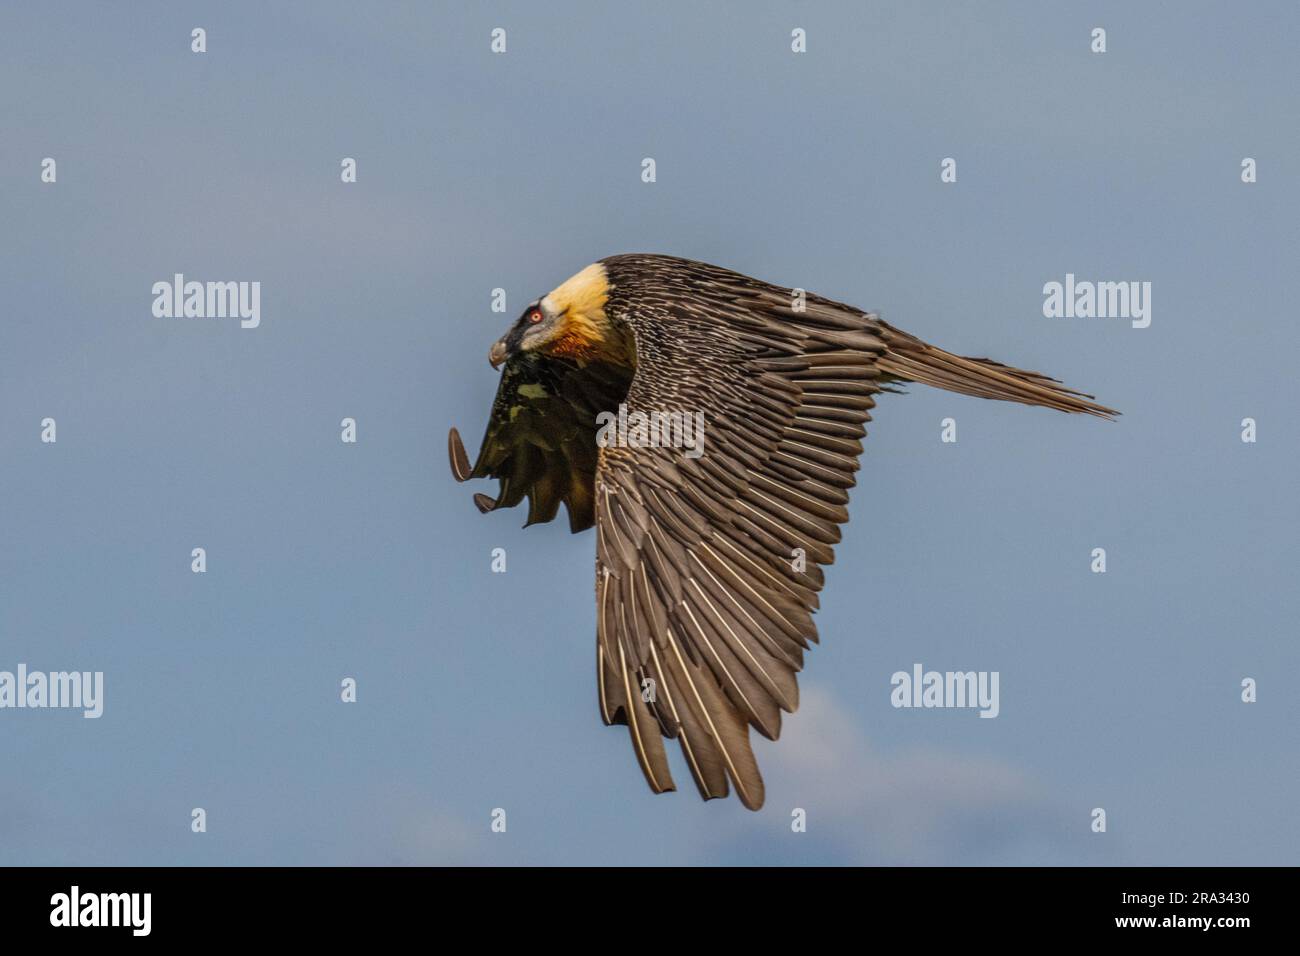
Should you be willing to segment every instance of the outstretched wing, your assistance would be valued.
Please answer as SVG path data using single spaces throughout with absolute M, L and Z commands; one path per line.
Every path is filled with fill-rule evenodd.
M 593 526 L 594 481 L 596 466 L 596 414 L 617 407 L 627 390 L 632 373 L 616 366 L 596 362 L 580 367 L 571 361 L 525 352 L 506 362 L 477 461 L 471 466 L 459 433 L 454 427 L 448 436 L 452 471 L 459 482 L 474 478 L 499 478 L 499 490 L 496 499 L 478 493 L 473 497 L 481 512 L 518 505 L 526 495 L 529 502 L 527 525 L 553 520 L 561 502 L 565 503 L 573 533 Z
M 803 652 L 818 636 L 811 617 L 846 509 L 886 348 L 870 314 L 810 295 L 803 311 L 793 310 L 789 292 L 720 269 L 704 267 L 656 300 L 647 293 L 637 299 L 642 321 L 631 322 L 638 335 L 638 368 L 626 399 L 629 420 L 637 413 L 704 414 L 704 453 L 694 459 L 679 447 L 601 447 L 596 481 L 598 664 L 600 707 L 605 723 L 627 723 L 639 763 L 653 791 L 674 790 L 662 738 L 677 738 L 703 798 L 726 797 L 731 782 L 744 805 L 756 810 L 764 801 L 764 786 L 749 743 L 750 725 L 772 740 L 780 734 L 781 711 L 795 711 Z M 671 330 L 649 342 L 653 329 Z

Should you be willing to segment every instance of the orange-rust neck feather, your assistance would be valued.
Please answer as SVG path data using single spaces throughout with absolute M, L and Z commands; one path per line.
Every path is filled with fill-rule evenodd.
M 543 300 L 549 309 L 561 316 L 557 333 L 545 347 L 546 353 L 583 362 L 603 361 L 632 368 L 635 364 L 635 352 L 627 332 L 614 326 L 604 309 L 611 289 L 604 265 L 597 263 L 585 268 L 547 295 Z

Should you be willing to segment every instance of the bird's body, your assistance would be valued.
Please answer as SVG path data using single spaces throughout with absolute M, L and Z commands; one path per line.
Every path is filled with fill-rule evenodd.
M 943 352 L 854 307 L 698 262 L 661 255 L 614 256 L 588 267 L 532 305 L 491 351 L 492 363 L 506 366 L 479 457 L 472 468 L 455 429 L 449 442 L 455 476 L 499 478 L 498 498 L 475 497 L 484 512 L 529 500 L 529 524 L 552 519 L 563 501 L 574 532 L 597 527 L 597 658 L 599 705 L 604 722 L 627 724 L 638 760 L 652 791 L 675 790 L 662 741 L 677 738 L 702 797 L 726 797 L 730 784 L 751 810 L 763 803 L 763 784 L 747 738 L 750 725 L 772 740 L 780 734 L 781 711 L 794 712 L 803 652 L 818 636 L 811 616 L 843 524 L 874 396 L 894 382 L 915 381 L 969 394 L 1109 417 L 1115 412 L 1037 373 Z M 619 411 L 667 421 L 702 420 L 708 438 L 701 455 L 663 442 L 597 443 L 601 414 Z

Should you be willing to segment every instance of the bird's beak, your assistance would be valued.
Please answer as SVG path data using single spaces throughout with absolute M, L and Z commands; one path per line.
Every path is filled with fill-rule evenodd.
M 491 348 L 489 352 L 489 361 L 493 369 L 497 369 L 507 358 L 507 352 L 505 344 L 503 340 L 498 340 Z

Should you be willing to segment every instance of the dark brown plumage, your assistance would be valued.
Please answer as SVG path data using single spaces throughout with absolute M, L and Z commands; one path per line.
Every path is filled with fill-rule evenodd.
M 528 524 L 551 520 L 564 502 L 573 532 L 597 527 L 597 670 L 601 718 L 627 725 L 638 761 L 653 791 L 675 790 L 662 739 L 676 738 L 703 798 L 724 797 L 732 785 L 745 806 L 756 810 L 764 801 L 763 783 L 749 745 L 749 728 L 776 740 L 783 712 L 798 708 L 796 675 L 817 632 L 812 619 L 823 583 L 822 566 L 832 563 L 875 395 L 894 382 L 918 382 L 973 395 L 1107 417 L 1117 413 L 1043 375 L 939 350 L 857 308 L 809 294 L 800 310 L 793 291 L 703 263 L 659 255 L 623 255 L 601 260 L 533 304 L 491 352 L 492 362 L 506 365 L 480 453 L 472 468 L 456 430 L 449 435 L 455 478 L 499 479 L 498 497 L 474 496 L 483 512 L 529 500 Z M 631 412 L 703 413 L 707 432 L 702 456 L 691 458 L 680 447 L 597 447 L 597 416 L 624 406 Z

